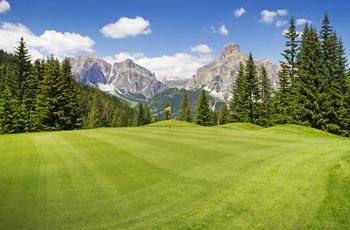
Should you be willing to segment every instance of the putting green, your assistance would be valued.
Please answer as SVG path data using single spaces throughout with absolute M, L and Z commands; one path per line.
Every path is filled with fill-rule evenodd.
M 243 130 L 242 126 L 210 127 L 190 126 L 174 123 L 170 133 L 166 122 L 164 126 L 160 125 L 132 128 L 113 128 L 60 132 L 8 135 L 0 135 L 0 229 L 202 229 L 290 229 L 319 228 L 350 229 L 350 143 L 348 139 L 322 134 L 313 130 L 292 126 L 266 129 L 250 128 Z

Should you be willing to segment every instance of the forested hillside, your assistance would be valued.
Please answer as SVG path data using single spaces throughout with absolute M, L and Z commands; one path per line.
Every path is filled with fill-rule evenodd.
M 89 86 L 77 83 L 72 73 L 70 64 L 68 58 L 61 63 L 53 57 L 50 57 L 45 60 L 35 60 L 33 64 L 31 58 L 28 53 L 25 43 L 22 38 L 13 55 L 0 50 L 0 133 L 11 133 L 28 132 L 68 130 L 84 128 L 109 127 L 116 127 L 137 125 L 137 112 L 115 97 Z

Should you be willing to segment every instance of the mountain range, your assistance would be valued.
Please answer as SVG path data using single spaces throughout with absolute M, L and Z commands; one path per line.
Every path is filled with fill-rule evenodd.
M 159 79 L 149 70 L 135 63 L 129 59 L 122 62 L 117 62 L 112 65 L 100 58 L 89 55 L 85 55 L 70 59 L 72 71 L 75 75 L 77 81 L 100 88 L 102 90 L 117 96 L 123 100 L 129 102 L 149 101 L 151 98 L 165 90 L 171 88 L 193 90 L 204 89 L 213 97 L 220 101 L 228 102 L 232 95 L 232 86 L 235 79 L 238 67 L 240 62 L 244 63 L 248 58 L 248 54 L 241 53 L 237 44 L 229 43 L 223 49 L 220 58 L 211 62 L 197 70 L 195 75 L 189 79 L 180 79 L 169 77 L 163 77 Z M 279 66 L 265 58 L 254 61 L 258 71 L 264 64 L 273 87 L 276 88 L 277 84 Z

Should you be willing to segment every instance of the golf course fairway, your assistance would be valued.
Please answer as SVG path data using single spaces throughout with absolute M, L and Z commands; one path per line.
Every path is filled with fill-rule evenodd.
M 0 135 L 0 229 L 350 229 L 350 140 L 308 128 L 289 125 L 274 127 L 265 129 L 242 124 L 213 127 L 203 127 L 177 122 L 172 123 L 171 132 L 165 122 L 158 125 L 127 128 L 106 128 L 86 130 L 5 135 Z

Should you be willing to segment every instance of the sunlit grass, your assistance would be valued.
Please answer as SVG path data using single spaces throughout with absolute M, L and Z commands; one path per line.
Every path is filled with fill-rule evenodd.
M 172 128 L 170 133 L 166 121 L 145 127 L 101 129 L 61 132 L 9 135 L 0 135 L 0 229 L 209 229 L 319 229 L 325 227 L 329 229 L 350 229 L 349 215 L 350 211 L 350 166 L 349 140 L 345 138 L 334 138 L 323 133 L 294 126 L 263 129 L 243 124 L 233 125 L 229 128 L 217 127 L 201 127 L 188 123 L 172 121 Z

